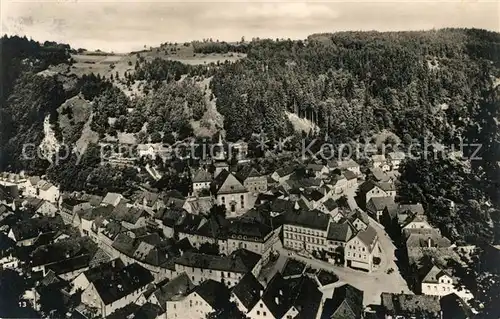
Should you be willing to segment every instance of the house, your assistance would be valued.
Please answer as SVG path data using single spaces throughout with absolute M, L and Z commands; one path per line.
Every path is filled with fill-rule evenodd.
M 274 172 L 272 173 L 271 178 L 280 184 L 281 184 L 288 180 L 291 176 L 295 170 L 296 167 L 293 165 L 289 165 L 278 169 Z
M 394 198 L 390 196 L 387 196 L 383 197 L 373 197 L 367 202 L 366 207 L 367 212 L 376 220 L 380 223 L 382 215 L 385 209 L 391 210 L 396 209 L 396 203 L 394 202 Z
M 231 295 L 230 300 L 235 303 L 240 311 L 245 314 L 249 312 L 255 305 L 259 300 L 264 290 L 263 286 L 259 282 L 252 273 L 246 273 L 243 277 L 231 290 Z
M 95 267 L 86 270 L 71 280 L 72 286 L 70 293 L 74 293 L 78 290 L 84 291 L 89 285 L 97 280 L 102 277 L 110 277 L 113 273 L 117 273 L 126 266 L 124 264 L 119 258 L 112 260 L 108 262 L 102 263 Z
M 60 192 L 58 187 L 57 187 L 51 183 L 36 176 L 27 179 L 25 183 L 25 191 L 24 196 L 36 197 L 53 203 L 57 203 L 60 196 Z
M 370 178 L 374 180 L 376 182 L 389 182 L 391 181 L 391 177 L 385 172 L 381 170 L 383 169 L 377 168 L 374 168 L 370 169 Z
M 192 252 L 186 252 L 181 256 L 175 260 L 175 270 L 177 274 L 185 272 L 194 284 L 198 284 L 209 279 L 217 281 L 222 283 L 229 287 L 235 286 L 246 273 L 250 272 L 257 276 L 262 266 L 261 256 L 245 249 L 240 249 L 227 256 L 222 256 L 210 255 Z
M 146 210 L 141 207 L 135 207 L 133 206 L 129 207 L 128 205 L 120 203 L 113 209 L 111 214 L 115 220 L 120 221 L 123 227 L 127 229 L 131 229 L 138 228 L 146 226 L 146 220 L 151 216 Z
M 407 230 L 414 229 L 432 229 L 433 227 L 428 223 L 426 215 L 417 213 L 418 214 L 413 214 L 407 217 L 405 221 L 403 222 L 402 227 L 403 232 L 406 232 Z
M 270 226 L 256 221 L 243 219 L 239 220 L 230 220 L 226 226 L 227 228 L 227 249 L 220 249 L 226 252 L 226 254 L 230 254 L 239 249 L 243 248 L 262 256 L 263 263 L 267 261 L 271 252 L 279 243 L 279 229 L 274 229 Z M 219 247 L 223 246 L 225 241 L 219 241 Z
M 321 209 L 323 212 L 328 214 L 332 216 L 333 217 L 337 215 L 339 211 L 339 208 L 337 202 L 331 198 L 322 203 Z
M 342 173 L 342 174 L 345 178 L 347 181 L 347 185 L 345 186 L 349 189 L 357 187 L 357 175 L 353 172 L 349 170 L 344 170 Z
M 332 319 L 355 318 L 363 318 L 363 292 L 348 284 L 343 285 L 334 289 L 332 296 L 325 301 L 320 319 Z
M 457 280 L 450 274 L 435 265 L 434 264 L 425 276 L 421 284 L 421 288 L 422 294 L 426 295 L 439 296 L 445 296 L 451 294 L 455 294 L 464 300 L 467 301 L 475 297 L 466 288 L 462 287 L 457 287 Z
M 131 199 L 133 200 L 133 206 L 143 209 L 151 213 L 159 210 L 165 207 L 166 205 L 163 200 L 163 199 L 159 193 L 147 191 L 138 191 L 133 194 Z
M 181 273 L 181 274 L 169 281 L 164 284 L 158 286 L 149 297 L 147 300 L 149 302 L 157 305 L 162 308 L 163 312 L 166 312 L 167 308 L 167 303 L 170 301 L 175 301 L 182 298 L 187 294 L 192 291 L 195 286 L 188 277 L 185 273 Z
M 241 140 L 238 141 L 234 143 L 231 143 L 230 148 L 231 153 L 237 153 L 233 156 L 239 161 L 237 162 L 244 162 L 247 160 L 248 148 L 248 143 Z
M 83 292 L 81 296 L 82 303 L 97 309 L 97 313 L 102 316 L 106 317 L 117 309 L 122 308 L 128 304 L 138 301 L 139 298 L 153 280 L 153 276 L 148 270 L 136 263 L 123 267 L 119 272 L 113 272 L 107 275 L 103 275 L 90 284 Z
M 166 306 L 167 309 L 166 314 L 166 319 L 193 319 L 206 318 L 209 313 L 221 313 L 226 307 L 229 301 L 229 291 L 222 283 L 212 280 L 206 280 L 187 293 L 185 296 L 176 298 L 172 300 L 167 301 Z
M 116 193 L 108 192 L 104 198 L 103 199 L 101 203 L 102 206 L 116 206 L 124 199 L 123 195 Z
M 392 182 L 379 182 L 378 185 L 382 190 L 386 192 L 387 196 L 390 196 L 394 198 L 396 197 L 396 188 L 394 183 Z
M 73 197 L 66 197 L 61 200 L 59 215 L 60 214 L 65 224 L 72 224 L 75 213 L 83 210 L 90 209 L 92 206 L 90 202 L 85 201 L 77 199 Z
M 306 189 L 300 192 L 300 199 L 306 204 L 309 209 L 313 209 L 318 208 L 320 204 L 324 199 L 324 194 L 319 191 L 315 189 Z
M 40 218 L 34 218 L 26 220 L 15 225 L 11 227 L 7 236 L 15 242 L 17 246 L 30 246 L 41 236 L 48 234 L 54 234 L 59 226 L 60 228 L 63 220 L 59 217 L 50 218 L 46 217 Z
M 351 183 L 348 183 L 348 181 L 344 174 L 335 174 L 335 173 L 330 176 L 330 179 L 325 183 L 329 184 L 333 192 L 333 194 L 341 194 L 345 192 L 349 189 L 349 185 L 352 185 L 352 180 L 351 178 Z M 347 174 L 349 175 L 347 176 L 353 176 L 351 175 Z
M 258 301 L 246 315 L 250 319 L 259 319 L 270 318 L 274 319 L 289 318 L 316 318 L 322 297 L 322 292 L 319 291 L 316 281 L 309 277 L 304 275 L 297 277 L 285 279 L 278 271 L 269 282 Z
M 306 172 L 311 175 L 312 175 L 316 178 L 322 178 L 328 174 L 329 170 L 325 165 L 319 164 L 311 163 L 306 166 Z
M 371 160 L 373 169 L 374 168 L 379 168 L 383 171 L 385 172 L 390 170 L 390 167 L 386 159 L 385 155 L 372 155 Z
M 331 218 L 330 215 L 324 213 L 318 210 L 311 210 L 298 209 L 293 211 L 288 212 L 284 215 L 283 232 L 283 246 L 286 248 L 298 251 L 304 251 L 311 253 L 314 251 L 320 251 L 325 248 L 328 230 L 328 226 Z
M 402 318 L 418 318 L 441 319 L 441 308 L 439 298 L 434 296 L 402 294 L 386 293 L 385 292 L 381 294 L 381 308 L 385 315 L 385 318 L 391 319 Z
M 45 216 L 54 217 L 58 211 L 57 207 L 54 203 L 38 198 L 33 197 L 29 197 L 24 200 L 22 204 L 24 208 L 28 208 L 29 209 L 37 214 Z
M 212 193 L 216 199 L 216 204 L 225 206 L 226 210 L 230 215 L 235 216 L 241 215 L 250 209 L 249 192 L 241 182 L 231 173 L 224 169 L 215 179 L 212 185 Z
M 90 254 L 83 254 L 78 256 L 65 259 L 49 264 L 44 267 L 43 272 L 45 275 L 48 271 L 52 271 L 55 274 L 60 278 L 64 280 L 71 280 L 76 277 L 83 272 L 88 269 L 91 258 Z
M 404 159 L 405 157 L 405 153 L 403 152 L 389 152 L 388 155 L 388 162 L 391 167 L 392 170 L 399 170 L 399 167 L 401 163 Z
M 340 224 L 333 222 L 331 222 L 328 228 L 327 241 L 326 250 L 332 254 L 336 251 L 337 247 L 345 247 L 346 243 L 353 237 L 354 231 L 349 223 L 344 223 Z
M 344 160 L 334 160 L 328 161 L 328 166 L 331 172 L 332 171 L 337 169 L 350 171 L 353 173 L 357 176 L 361 175 L 360 166 L 359 164 L 352 159 L 348 159 Z
M 249 191 L 253 193 L 259 193 L 266 192 L 268 186 L 267 179 L 267 175 L 259 173 L 256 169 L 250 166 L 246 166 L 240 170 L 236 175 L 243 184 L 245 188 Z
M 202 168 L 200 168 L 194 175 L 192 179 L 192 185 L 193 193 L 196 194 L 200 194 L 202 190 L 206 190 L 209 191 L 210 189 L 210 184 L 212 181 L 212 175 L 206 170 Z
M 384 197 L 391 196 L 392 192 L 388 193 L 385 189 L 390 189 L 388 185 L 387 184 L 379 183 L 369 180 L 364 182 L 359 186 L 358 195 L 359 196 L 362 203 L 368 203 L 371 198 L 374 197 Z M 395 189 L 394 191 L 394 198 L 395 196 Z
M 380 250 L 377 232 L 373 227 L 369 226 L 364 230 L 359 232 L 345 244 L 345 266 L 363 269 L 369 272 L 373 271 L 374 261 L 374 257 L 380 257 Z
M 350 212 L 344 215 L 346 215 L 347 222 L 351 224 L 357 231 L 361 231 L 366 230 L 369 225 L 369 218 L 366 212 L 363 211 L 359 209 Z

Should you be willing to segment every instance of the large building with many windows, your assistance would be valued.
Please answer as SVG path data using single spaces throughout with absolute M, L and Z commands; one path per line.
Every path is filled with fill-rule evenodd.
M 283 239 L 284 247 L 290 249 L 298 251 L 306 251 L 310 253 L 314 251 L 320 251 L 326 249 L 326 240 L 331 216 L 318 210 L 306 210 L 298 209 L 287 213 L 286 212 L 283 228 Z

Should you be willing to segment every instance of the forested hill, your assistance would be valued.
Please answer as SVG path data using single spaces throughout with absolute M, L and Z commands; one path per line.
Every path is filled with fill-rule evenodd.
M 322 137 L 327 132 L 334 143 L 369 140 L 373 135 L 384 130 L 395 134 L 406 144 L 428 137 L 449 146 L 462 137 L 470 143 L 484 143 L 488 158 L 477 164 L 491 178 L 489 190 L 493 193 L 498 154 L 497 135 L 498 97 L 495 89 L 500 77 L 500 34 L 476 29 L 445 29 L 434 31 L 410 32 L 346 32 L 312 35 L 305 40 L 255 40 L 235 44 L 213 41 L 163 45 L 122 57 L 112 56 L 105 73 L 99 74 L 95 62 L 75 63 L 76 52 L 67 45 L 46 42 L 42 44 L 19 37 L 2 37 L 2 101 L 1 128 L 2 168 L 12 170 L 27 169 L 34 172 L 44 172 L 49 165 L 46 161 L 20 161 L 22 143 L 32 142 L 38 145 L 43 138 L 43 121 L 49 113 L 58 142 L 74 143 L 84 135 L 93 137 L 92 142 L 107 138 L 114 138 L 125 133 L 134 137 L 136 142 L 173 142 L 198 134 L 193 128 L 219 121 L 217 111 L 224 117 L 223 125 L 229 140 L 249 139 L 253 133 L 265 132 L 270 137 L 282 137 L 296 134 L 289 120 L 290 114 L 306 119 L 318 126 Z M 98 73 L 84 76 L 65 73 L 64 77 L 48 74 L 41 76 L 39 72 L 51 65 L 64 64 L 74 70 L 76 64 L 88 63 Z M 79 94 L 92 113 L 91 124 L 88 114 L 77 121 L 70 103 L 66 103 L 62 113 L 55 112 L 63 102 Z M 231 62 L 204 63 L 201 56 L 231 52 L 247 55 Z M 190 49 L 191 59 L 201 59 L 197 65 L 175 60 L 179 52 Z M 67 127 L 59 127 L 64 122 L 75 123 Z M 125 61 L 123 69 L 119 67 L 120 59 Z M 137 94 L 127 94 L 135 89 Z

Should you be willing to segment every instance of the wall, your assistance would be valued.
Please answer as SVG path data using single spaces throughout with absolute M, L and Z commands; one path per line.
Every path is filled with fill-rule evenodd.
M 236 285 L 243 276 L 244 274 L 235 272 L 206 269 L 194 267 L 187 266 L 176 264 L 175 267 L 176 273 L 181 274 L 179 273 L 185 272 L 194 284 L 197 285 L 206 280 L 211 279 L 223 283 L 230 288 Z
M 326 248 L 326 238 L 327 232 L 321 230 L 306 228 L 301 226 L 293 225 L 283 225 L 283 237 L 284 247 L 295 250 L 302 250 L 304 247 L 307 251 L 311 252 L 315 250 L 320 250 Z
M 246 316 L 249 318 L 254 319 L 264 319 L 275 318 L 269 310 L 265 303 L 261 300 L 260 299 L 250 312 L 248 312 Z

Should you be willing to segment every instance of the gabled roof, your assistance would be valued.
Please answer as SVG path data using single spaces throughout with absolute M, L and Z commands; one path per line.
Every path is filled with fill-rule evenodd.
M 385 182 L 390 180 L 390 178 L 388 174 L 387 174 L 379 168 L 374 168 L 370 169 L 370 171 L 373 176 L 377 181 L 381 182 Z
M 265 176 L 264 175 L 259 173 L 254 167 L 250 166 L 245 166 L 241 170 L 240 169 L 236 175 L 242 183 L 243 182 L 248 178 L 257 177 Z
M 391 208 L 396 205 L 392 196 L 386 196 L 384 197 L 372 197 L 367 204 L 367 206 L 371 203 L 375 209 L 375 211 L 381 211 L 385 209 L 386 207 L 390 207 Z
M 395 191 L 396 189 L 394 183 L 390 182 L 379 182 L 378 185 L 382 190 L 387 191 Z
M 327 299 L 323 307 L 323 311 L 321 315 L 321 319 L 351 318 L 361 318 L 363 313 L 363 292 L 348 284 L 335 288 L 331 298 Z
M 224 169 L 218 174 L 213 183 L 214 191 L 217 194 L 222 194 L 241 193 L 247 191 L 241 182 L 231 173 Z
M 381 294 L 382 304 L 388 314 L 395 314 L 408 315 L 425 312 L 431 312 L 429 313 L 439 314 L 441 310 L 441 307 L 439 302 L 439 298 L 435 296 L 423 295 L 400 294 L 386 293 L 385 292 Z
M 331 198 L 324 202 L 323 203 L 324 207 L 330 212 L 334 210 L 336 208 L 338 208 L 338 205 L 336 201 Z
M 423 280 L 422 279 L 422 283 L 437 283 L 439 282 L 439 278 L 445 275 L 451 278 L 453 278 L 453 277 L 435 265 L 434 265 L 425 276 Z
M 246 309 L 251 309 L 259 301 L 261 292 L 264 288 L 262 286 L 251 272 L 249 272 L 243 276 L 243 278 L 239 281 L 237 285 L 232 288 L 232 294 L 236 296 Z
M 306 166 L 306 169 L 311 170 L 317 172 L 321 171 L 321 170 L 326 167 L 325 166 L 321 164 L 319 164 L 311 163 Z
M 275 171 L 278 175 L 278 176 L 283 177 L 289 175 L 293 173 L 296 167 L 295 165 L 289 165 L 291 166 L 286 166 L 279 169 Z
M 359 186 L 359 191 L 362 193 L 367 193 L 371 190 L 376 187 L 380 187 L 373 181 L 370 180 L 366 181 Z
M 320 192 L 318 190 L 312 189 L 314 190 L 307 190 L 302 193 L 303 196 L 309 201 L 318 201 L 324 197 L 324 195 Z
M 357 179 L 357 178 L 356 174 L 349 170 L 346 170 L 342 172 L 343 176 L 348 180 Z
M 230 256 L 220 256 L 210 255 L 192 252 L 185 252 L 183 255 L 176 259 L 175 263 L 185 266 L 205 269 L 209 269 L 241 273 L 246 273 L 252 270 L 259 261 L 261 257 L 260 255 L 244 249 L 235 250 Z
M 388 154 L 388 158 L 392 160 L 403 160 L 405 157 L 405 153 L 403 152 L 399 152 L 400 151 L 396 152 L 389 152 Z
M 166 307 L 166 302 L 169 301 L 174 300 L 183 296 L 193 289 L 195 285 L 191 281 L 185 272 L 184 272 L 179 275 L 156 289 L 153 293 L 163 309 Z
M 212 177 L 210 173 L 207 170 L 203 169 L 200 168 L 195 174 L 193 178 L 192 177 L 192 182 L 195 183 L 204 182 L 208 182 L 212 181 Z
M 196 286 L 192 291 L 196 293 L 202 298 L 215 310 L 221 310 L 228 304 L 229 300 L 228 298 L 229 296 L 228 288 L 223 284 L 219 282 L 210 279 L 203 282 L 198 286 Z
M 93 283 L 96 290 L 103 302 L 107 305 L 122 298 L 143 287 L 154 281 L 154 279 L 151 273 L 145 268 L 136 263 L 134 263 L 125 267 L 118 272 L 114 272 L 106 276 L 101 277 Z
M 330 240 L 334 241 L 347 242 L 352 237 L 353 233 L 351 226 L 347 223 L 339 224 L 332 222 L 331 222 L 328 229 L 327 239 Z
M 386 160 L 386 159 L 385 155 L 372 155 L 372 161 L 382 162 Z
M 108 205 L 116 205 L 115 202 L 123 198 L 124 197 L 120 194 L 116 193 L 108 192 L 101 202 L 101 204 Z
M 366 229 L 357 233 L 356 237 L 366 245 L 369 252 L 375 247 L 373 246 L 372 246 L 377 239 L 377 235 L 376 231 L 373 227 L 369 225 Z
M 295 225 L 304 227 L 326 231 L 330 220 L 330 215 L 324 213 L 318 210 L 314 210 L 310 211 L 308 210 L 301 209 L 297 210 L 291 211 L 284 214 L 285 221 L 284 223 L 291 225 Z
M 425 212 L 422 204 L 420 203 L 416 203 L 418 204 L 400 204 L 398 207 L 398 212 L 400 213 L 409 212 L 417 214 L 424 214 L 424 212 Z
M 299 318 L 303 319 L 312 318 L 316 316 L 322 296 L 315 281 L 309 277 L 304 275 L 296 278 L 284 279 L 278 271 L 270 281 L 263 294 L 261 299 L 270 311 L 274 318 L 282 318 L 288 310 L 293 307 L 300 313 L 294 318 Z

